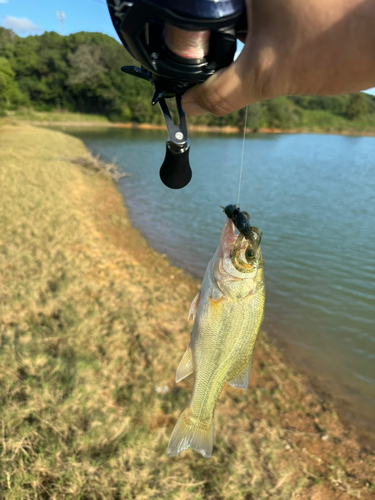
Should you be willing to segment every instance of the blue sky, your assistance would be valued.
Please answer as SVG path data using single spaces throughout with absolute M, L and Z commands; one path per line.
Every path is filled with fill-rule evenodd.
M 111 22 L 105 0 L 0 0 L 0 25 L 11 28 L 18 34 L 22 36 L 29 34 L 39 34 L 45 31 L 56 31 L 61 32 L 61 26 L 58 21 L 56 12 L 61 11 L 65 13 L 64 30 L 64 34 L 67 34 L 79 31 L 92 31 L 103 32 L 116 38 L 116 34 Z
M 11 29 L 21 36 L 26 36 L 30 34 L 40 34 L 44 31 L 56 31 L 61 33 L 68 34 L 79 31 L 95 31 L 104 33 L 117 38 L 116 33 L 112 25 L 105 0 L 0 0 L 0 25 Z M 58 21 L 57 14 L 58 11 L 63 12 L 65 17 L 63 25 Z M 375 96 L 375 88 L 369 90 Z

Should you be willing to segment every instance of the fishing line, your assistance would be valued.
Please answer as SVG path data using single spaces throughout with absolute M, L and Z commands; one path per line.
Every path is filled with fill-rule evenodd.
M 165 25 L 164 39 L 167 46 L 172 52 L 181 57 L 188 59 L 203 59 L 209 52 L 209 46 L 210 32 L 209 30 L 201 31 L 187 31 L 174 26 L 167 22 Z
M 240 196 L 240 192 L 242 176 L 243 165 L 244 155 L 245 137 L 246 133 L 247 119 L 248 111 L 248 107 L 247 105 L 245 111 L 244 130 L 243 135 L 242 150 L 241 161 L 239 179 L 237 204 L 239 204 Z

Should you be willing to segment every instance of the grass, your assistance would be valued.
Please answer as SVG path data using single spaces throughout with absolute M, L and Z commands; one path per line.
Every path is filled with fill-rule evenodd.
M 218 402 L 215 419 L 215 444 L 213 457 L 208 460 L 188 450 L 172 460 L 166 456 L 166 447 L 175 422 L 188 402 L 192 384 L 191 377 L 176 386 L 174 380 L 175 370 L 188 343 L 191 325 L 185 321 L 188 307 L 199 285 L 149 247 L 139 233 L 131 227 L 121 197 L 109 179 L 65 160 L 87 154 L 81 141 L 58 132 L 12 123 L 5 119 L 0 124 L 2 164 L 0 172 L 0 421 L 0 497 L 7 500 L 40 499 L 276 499 L 369 499 L 372 495 L 374 456 L 359 445 L 353 433 L 343 426 L 331 406 L 306 389 L 304 378 L 293 372 L 262 331 L 256 344 L 251 382 L 248 390 L 225 388 Z M 321 429 L 330 437 L 323 441 Z
M 108 123 L 108 118 L 101 115 L 78 113 L 79 112 L 53 111 L 37 111 L 31 108 L 21 108 L 15 111 L 7 111 L 8 118 L 11 118 L 24 121 L 47 122 L 97 122 Z
M 375 135 L 375 114 L 368 114 L 353 121 L 325 110 L 306 110 L 298 107 L 300 113 L 298 120 L 295 124 L 293 131 L 299 132 L 328 133 L 334 133 Z M 8 118 L 18 121 L 54 123 L 68 124 L 72 125 L 82 123 L 94 125 L 105 124 L 108 126 L 112 124 L 105 116 L 72 112 L 58 111 L 45 111 L 47 112 L 36 111 L 31 108 L 20 108 L 19 110 L 13 111 L 7 111 Z M 203 126 L 203 129 L 219 131 L 221 127 L 209 127 Z M 154 128 L 151 123 L 150 128 Z M 267 132 L 270 129 L 266 128 Z
M 301 117 L 301 123 L 297 127 L 302 127 L 314 132 L 336 132 L 359 133 L 375 133 L 375 114 L 368 114 L 362 117 L 360 117 L 354 120 L 350 120 L 342 116 L 336 115 L 330 112 L 323 110 L 303 110 Z

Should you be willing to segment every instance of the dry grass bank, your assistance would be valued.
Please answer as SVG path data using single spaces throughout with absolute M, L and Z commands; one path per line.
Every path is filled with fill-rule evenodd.
M 262 127 L 255 131 L 260 134 L 324 134 L 358 136 L 375 136 L 375 116 L 363 117 L 353 121 L 336 116 L 326 110 L 304 110 L 305 117 L 302 121 L 303 125 L 289 129 Z M 106 117 L 98 115 L 87 115 L 79 113 L 71 113 L 54 111 L 44 112 L 37 112 L 31 109 L 21 109 L 15 112 L 7 111 L 8 118 L 16 122 L 20 121 L 27 124 L 54 127 L 116 128 L 152 130 L 166 130 L 165 124 L 122 122 L 110 122 Z M 243 132 L 242 127 L 232 126 L 212 126 L 195 124 L 189 124 L 189 132 L 202 133 L 238 134 Z M 256 132 L 247 127 L 247 133 Z
M 188 307 L 197 290 L 197 283 L 169 264 L 165 258 L 149 248 L 138 232 L 131 227 L 120 196 L 111 181 L 61 159 L 86 154 L 85 148 L 79 140 L 57 132 L 5 122 L 0 122 L 0 313 L 0 497 L 6 499 L 227 499 L 370 499 L 374 492 L 374 456 L 359 446 L 351 432 L 343 427 L 333 409 L 305 388 L 304 379 L 283 362 L 281 355 L 261 333 L 256 345 L 251 382 L 248 390 L 225 388 L 217 405 L 214 454 L 210 460 L 188 451 L 173 459 L 166 458 L 166 447 L 175 422 L 188 401 L 192 383 L 191 377 L 176 386 L 174 380 L 175 370 L 188 343 L 191 325 L 186 322 Z

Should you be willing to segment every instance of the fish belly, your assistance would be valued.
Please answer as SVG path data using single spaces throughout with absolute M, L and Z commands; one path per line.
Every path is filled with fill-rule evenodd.
M 195 381 L 190 406 L 195 416 L 206 418 L 213 413 L 215 405 L 225 383 L 231 380 L 248 368 L 250 364 L 254 345 L 263 317 L 263 309 L 254 306 L 254 301 L 259 302 L 258 297 L 253 296 L 234 303 L 223 302 L 220 322 L 215 319 L 216 313 L 211 309 L 200 331 L 193 332 L 192 345 L 193 359 L 195 374 Z

